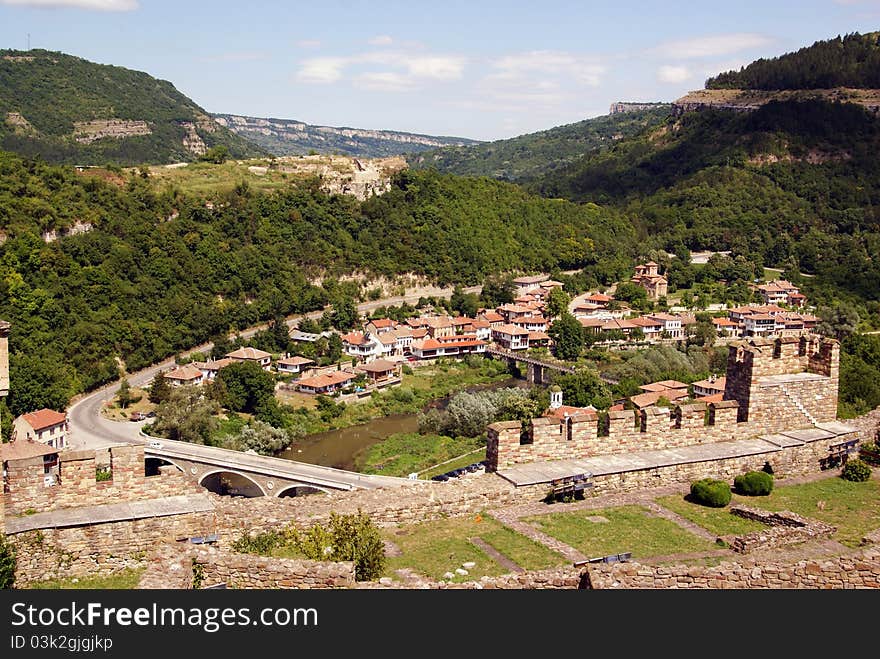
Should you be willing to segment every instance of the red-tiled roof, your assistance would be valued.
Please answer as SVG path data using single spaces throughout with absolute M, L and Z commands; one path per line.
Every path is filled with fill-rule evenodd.
M 496 312 L 486 312 L 483 316 L 487 322 L 491 323 L 496 322 L 504 322 L 504 317 L 500 314 Z
M 738 323 L 732 321 L 727 318 L 713 318 L 712 323 L 717 326 L 724 327 L 738 327 Z
M 479 340 L 474 337 L 468 336 L 454 337 L 431 338 L 427 338 L 421 341 L 413 343 L 412 348 L 415 350 L 433 350 L 441 348 L 472 347 L 482 345 L 486 345 L 485 341 Z
M 298 385 L 313 388 L 318 388 L 338 385 L 352 380 L 357 376 L 343 371 L 337 371 L 329 374 L 325 374 L 299 380 Z
M 694 387 L 709 388 L 719 390 L 724 390 L 726 385 L 726 376 L 721 376 L 712 381 L 708 379 L 699 381 L 693 383 Z
M 46 408 L 37 411 L 23 414 L 22 416 L 33 429 L 37 431 L 64 423 L 67 418 L 66 413 L 61 413 Z
M 724 392 L 719 392 L 721 393 L 713 394 L 708 396 L 700 397 L 699 400 L 708 404 L 715 402 L 723 402 Z
M 311 364 L 315 363 L 314 360 L 309 359 L 301 356 L 294 356 L 278 360 L 277 364 L 280 364 L 293 366 L 300 365 Z
M 12 442 L 4 443 L 0 444 L 0 462 L 30 458 L 47 455 L 58 454 L 60 449 L 54 448 L 45 444 L 28 439 L 28 440 L 18 439 Z
M 640 409 L 656 404 L 658 400 L 662 397 L 666 398 L 672 402 L 679 399 L 688 397 L 686 393 L 679 392 L 673 389 L 668 389 L 663 391 L 651 391 L 630 397 L 630 401 Z
M 544 332 L 538 331 L 531 331 L 528 333 L 529 341 L 539 341 L 550 340 L 550 336 Z
M 372 373 L 382 373 L 396 370 L 397 366 L 396 364 L 386 360 L 378 359 L 367 364 L 362 367 L 366 371 Z
M 585 298 L 585 300 L 596 303 L 606 303 L 612 301 L 614 298 L 608 295 L 600 293 L 596 293 Z
M 203 370 L 210 371 L 217 371 L 231 364 L 235 363 L 235 360 L 228 358 L 224 358 L 210 362 L 194 362 L 193 365 Z
M 502 334 L 514 336 L 514 335 L 519 336 L 528 335 L 528 331 L 516 325 L 512 324 L 506 324 L 499 327 L 493 329 L 493 334 Z
M 186 364 L 166 373 L 164 377 L 169 379 L 185 381 L 186 380 L 194 380 L 203 377 L 202 371 L 197 367 L 192 364 Z
M 583 414 L 595 414 L 597 410 L 594 406 L 582 407 L 576 407 L 563 405 L 555 409 L 551 408 L 545 411 L 543 415 L 545 417 L 563 419 L 567 417 Z
M 251 347 L 243 347 L 226 354 L 226 357 L 234 359 L 257 360 L 261 360 L 271 356 L 271 354 L 267 352 Z
M 380 318 L 378 319 L 374 319 L 370 321 L 376 329 L 389 328 L 393 328 L 396 322 L 391 319 L 387 318 Z

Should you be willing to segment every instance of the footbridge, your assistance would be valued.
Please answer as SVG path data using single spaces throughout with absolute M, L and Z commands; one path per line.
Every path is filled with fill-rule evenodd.
M 416 485 L 417 481 L 401 478 L 369 475 L 278 458 L 214 447 L 162 439 L 150 441 L 144 446 L 144 456 L 148 467 L 169 464 L 176 467 L 201 485 L 208 487 L 211 480 L 224 476 L 234 475 L 249 481 L 250 496 L 292 496 L 318 491 L 373 489 L 381 487 Z
M 525 363 L 527 366 L 527 379 L 530 383 L 537 384 L 547 384 L 548 380 L 545 376 L 546 371 L 554 371 L 565 374 L 572 374 L 576 372 L 576 368 L 542 360 L 520 353 L 496 347 L 487 347 L 486 354 L 499 359 L 505 359 L 510 363 Z

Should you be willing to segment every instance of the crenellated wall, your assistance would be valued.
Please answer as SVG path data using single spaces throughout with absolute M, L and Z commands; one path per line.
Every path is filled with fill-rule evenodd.
M 552 460 L 564 460 L 730 441 L 802 428 L 836 420 L 839 371 L 839 343 L 832 339 L 807 336 L 780 338 L 775 340 L 753 339 L 737 342 L 729 347 L 725 400 L 707 405 L 699 401 L 670 409 L 654 406 L 639 410 L 612 411 L 608 413 L 608 435 L 597 434 L 597 417 L 591 413 L 560 420 L 544 417 L 533 419 L 523 431 L 519 422 L 494 423 L 487 428 L 487 460 L 490 471 L 521 463 Z
M 609 455 L 649 450 L 690 446 L 707 443 L 735 440 L 737 401 L 724 401 L 707 405 L 699 402 L 671 409 L 652 407 L 640 410 L 609 411 L 607 436 L 597 435 L 598 417 L 594 414 L 585 414 L 569 417 L 561 421 L 548 417 L 535 418 L 526 424 L 527 430 L 523 432 L 519 421 L 493 423 L 487 429 L 487 459 L 490 471 L 516 464 L 535 461 L 577 459 L 595 455 Z
M 64 451 L 59 454 L 59 471 L 56 485 L 47 486 L 44 482 L 44 467 L 42 457 L 7 461 L 6 491 L 2 495 L 3 504 L 0 508 L 5 515 L 21 515 L 60 509 L 161 497 L 189 493 L 197 493 L 205 490 L 176 469 L 161 469 L 158 476 L 145 477 L 144 446 L 114 446 L 109 449 L 112 480 L 97 482 L 96 477 L 96 451 Z

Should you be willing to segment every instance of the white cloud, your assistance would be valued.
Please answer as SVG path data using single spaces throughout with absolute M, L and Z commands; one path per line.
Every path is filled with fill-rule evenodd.
M 342 78 L 342 71 L 348 62 L 348 58 L 338 57 L 321 57 L 304 60 L 296 76 L 299 81 L 308 83 L 323 84 L 327 84 L 335 82 Z
M 361 89 L 382 89 L 398 91 L 411 88 L 425 81 L 454 81 L 462 77 L 466 61 L 464 57 L 437 55 L 415 55 L 402 51 L 383 50 L 342 57 L 322 57 L 306 59 L 301 62 L 296 77 L 300 82 L 323 84 L 338 82 L 350 73 L 352 81 Z M 364 68 L 380 65 L 384 69 L 395 69 L 395 71 L 365 71 Z
M 359 88 L 371 91 L 404 91 L 413 88 L 413 79 L 395 72 L 367 72 L 358 76 L 354 81 L 354 85 Z
M 311 49 L 320 47 L 322 42 L 316 39 L 306 39 L 304 40 L 297 41 L 295 45 L 300 48 L 304 48 Z
M 391 45 L 393 41 L 392 37 L 385 35 L 379 35 L 368 40 L 368 44 L 375 46 L 386 46 Z
M 665 42 L 659 45 L 654 51 L 662 56 L 678 59 L 686 59 L 722 56 L 767 45 L 774 41 L 768 37 L 754 33 L 734 33 Z
M 538 84 L 546 80 L 546 76 L 561 76 L 587 86 L 595 87 L 599 85 L 606 68 L 594 58 L 575 55 L 570 53 L 554 51 L 533 51 L 504 56 L 493 61 L 492 65 L 498 72 L 488 77 L 495 80 L 521 81 L 537 74 L 543 76 L 533 82 Z
M 662 65 L 657 72 L 657 79 L 661 82 L 679 84 L 685 82 L 694 76 L 685 66 Z
M 403 63 L 412 77 L 417 78 L 423 78 L 441 80 L 453 80 L 461 78 L 465 63 L 464 57 L 437 56 L 419 57 L 404 58 Z
M 4 5 L 13 6 L 44 8 L 74 8 L 101 11 L 113 11 L 122 12 L 135 10 L 139 8 L 139 2 L 136 0 L 0 0 L 0 4 Z

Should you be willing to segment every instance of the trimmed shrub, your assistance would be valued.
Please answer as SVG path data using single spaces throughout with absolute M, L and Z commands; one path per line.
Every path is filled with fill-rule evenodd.
M 706 506 L 719 508 L 724 507 L 729 504 L 732 495 L 730 486 L 727 482 L 715 479 L 707 478 L 696 481 L 691 484 L 690 493 L 695 502 Z
M 865 462 L 856 458 L 847 461 L 842 470 L 841 477 L 848 481 L 859 482 L 863 482 L 870 479 L 872 471 L 870 466 Z
M 763 471 L 751 471 L 735 477 L 734 485 L 738 493 L 748 496 L 765 496 L 770 494 L 773 488 L 773 476 Z

